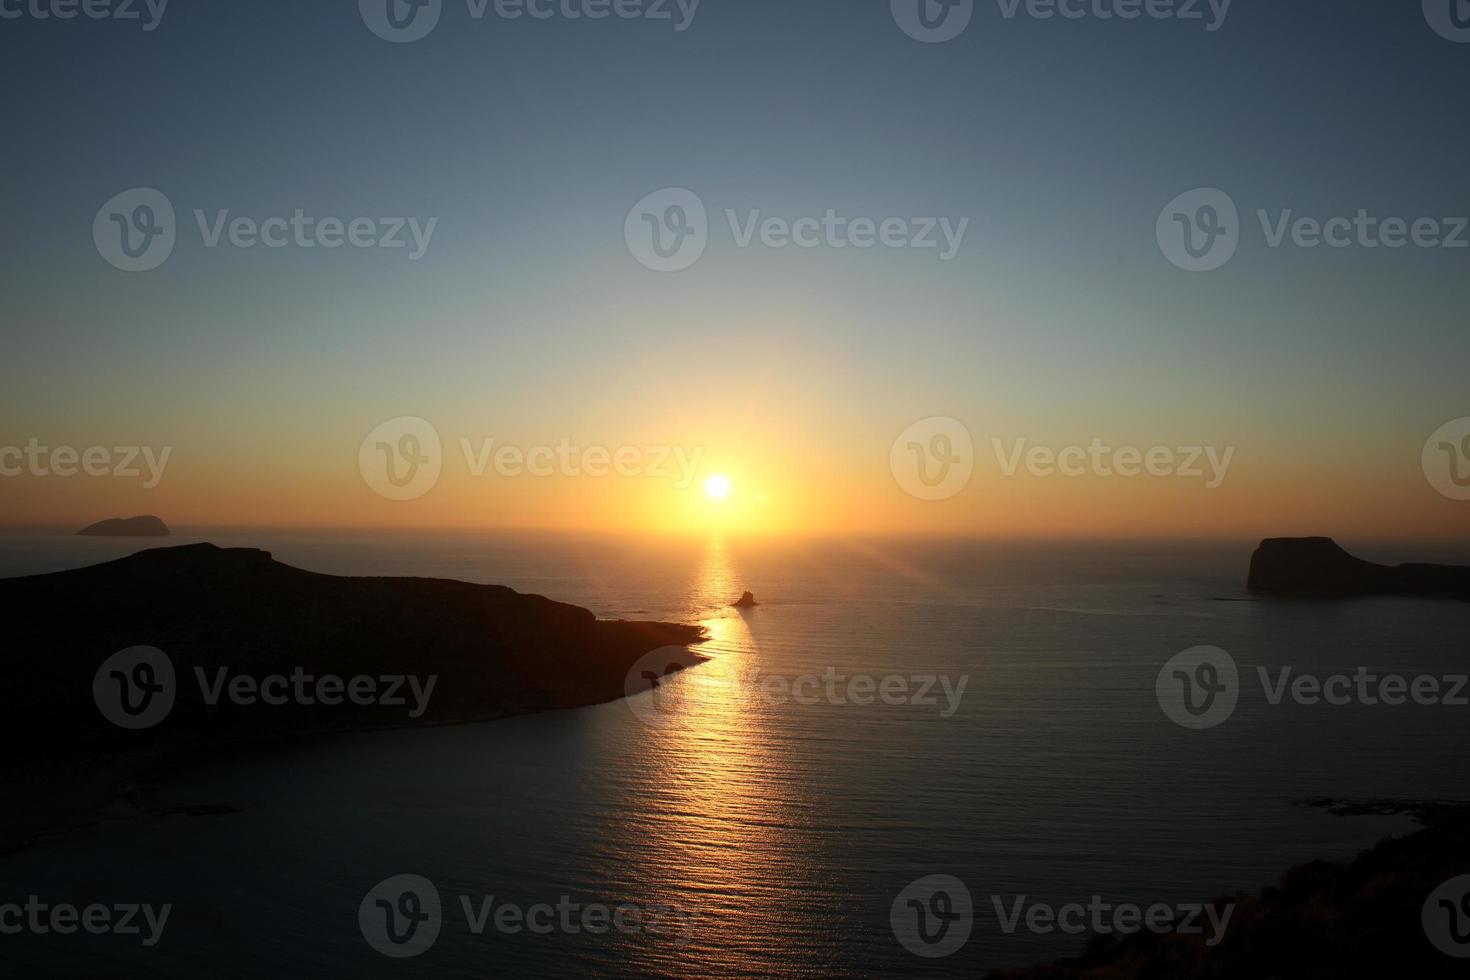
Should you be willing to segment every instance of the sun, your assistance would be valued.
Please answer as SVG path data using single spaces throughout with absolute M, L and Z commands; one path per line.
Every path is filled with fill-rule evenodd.
M 725 499 L 731 491 L 731 483 L 728 477 L 722 474 L 716 474 L 708 478 L 705 485 L 705 489 L 708 496 L 715 499 Z

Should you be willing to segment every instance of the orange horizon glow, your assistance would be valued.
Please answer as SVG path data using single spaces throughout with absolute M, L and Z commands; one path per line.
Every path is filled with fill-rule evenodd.
M 1136 479 L 1008 477 L 978 467 L 971 483 L 953 499 L 932 502 L 914 499 L 896 483 L 881 452 L 861 466 L 773 451 L 764 466 L 755 452 L 706 453 L 697 477 L 684 487 L 667 478 L 476 476 L 447 466 L 437 485 L 419 500 L 385 500 L 366 486 L 349 458 L 323 473 L 306 466 L 194 464 L 177 452 L 168 477 L 151 491 L 120 479 L 10 477 L 2 482 L 4 526 L 76 529 L 103 518 L 155 513 L 173 527 L 429 531 L 520 530 L 690 536 L 718 532 L 757 537 L 908 534 L 1001 539 L 1091 539 L 1170 538 L 1221 540 L 1316 534 L 1359 539 L 1440 542 L 1470 538 L 1470 507 L 1435 494 L 1415 468 L 1370 479 L 1327 470 L 1297 477 L 1282 466 L 1253 468 L 1243 461 L 1219 489 L 1205 490 L 1194 482 L 1165 478 Z

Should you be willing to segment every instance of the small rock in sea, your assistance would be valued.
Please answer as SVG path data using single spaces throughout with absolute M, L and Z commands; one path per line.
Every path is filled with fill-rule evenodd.
M 747 591 L 732 605 L 736 608 L 751 608 L 758 605 L 752 593 Z

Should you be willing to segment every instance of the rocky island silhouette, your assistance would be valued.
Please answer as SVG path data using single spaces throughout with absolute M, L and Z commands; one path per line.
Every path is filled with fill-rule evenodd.
M 1259 595 L 1305 598 L 1345 598 L 1380 595 L 1444 597 L 1470 600 L 1470 567 L 1429 564 L 1380 565 L 1354 557 L 1329 537 L 1265 538 L 1252 556 L 1247 589 Z
M 152 515 L 142 515 L 130 518 L 112 518 L 96 522 L 80 530 L 77 534 L 84 536 L 126 537 L 168 537 L 172 533 L 161 519 Z
M 0 767 L 0 781 L 13 799 L 0 823 L 0 848 L 57 819 L 57 799 L 75 799 L 76 784 L 106 772 L 113 790 L 150 766 L 214 751 L 225 743 L 350 730 L 460 723 L 623 698 L 627 674 L 645 653 L 669 646 L 669 670 L 706 660 L 686 647 L 706 639 L 703 627 L 670 623 L 599 620 L 587 609 L 499 586 L 426 578 L 344 577 L 314 573 L 280 563 L 264 551 L 199 544 L 147 550 L 99 566 L 0 581 L 0 615 L 7 622 L 14 675 L 0 693 L 0 725 L 14 744 L 45 744 L 46 753 L 9 753 Z

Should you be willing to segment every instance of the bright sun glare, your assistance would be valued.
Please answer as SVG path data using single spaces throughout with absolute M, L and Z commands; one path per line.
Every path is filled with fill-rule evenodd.
M 705 485 L 706 493 L 710 498 L 722 499 L 728 496 L 731 490 L 731 484 L 728 477 L 721 474 L 710 476 Z

